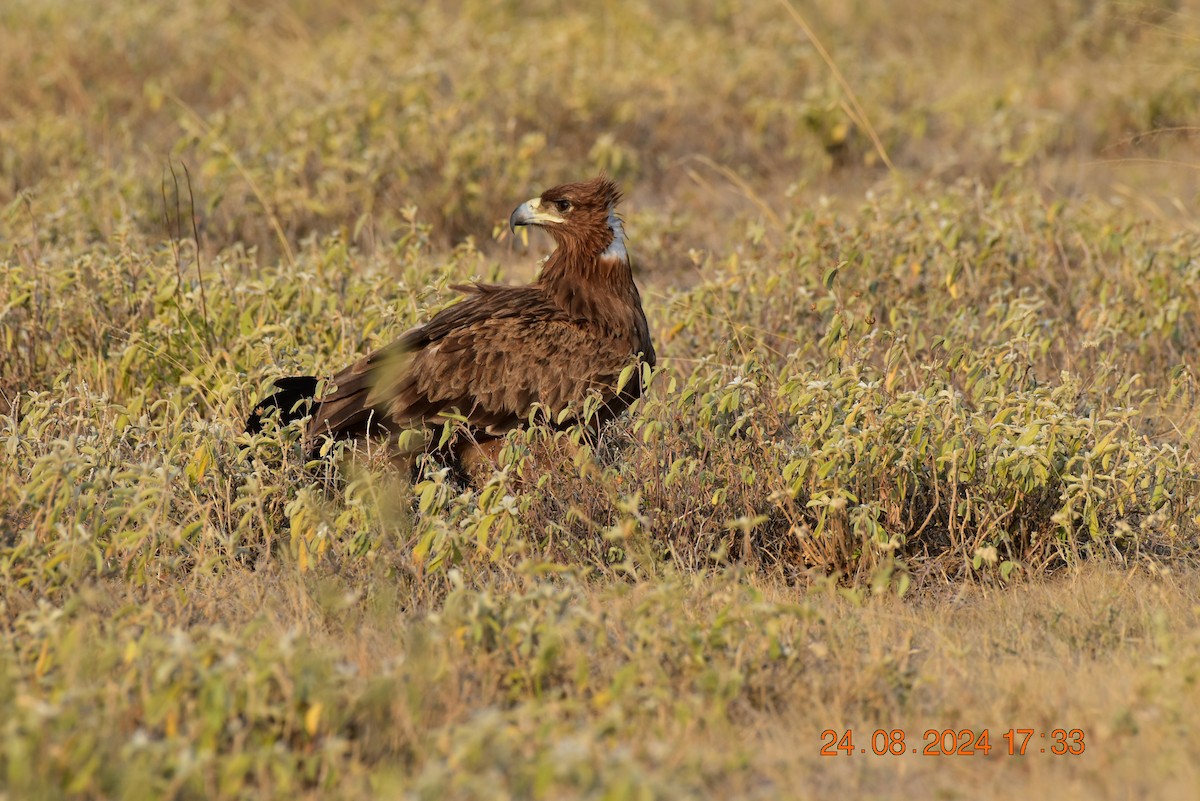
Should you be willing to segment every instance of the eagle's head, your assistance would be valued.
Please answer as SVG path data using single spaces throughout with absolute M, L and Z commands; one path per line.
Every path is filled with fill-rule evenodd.
M 614 209 L 621 199 L 620 191 L 612 180 L 603 175 L 588 181 L 559 185 L 520 205 L 510 216 L 510 230 L 520 225 L 536 225 L 547 231 L 561 248 L 595 257 L 626 259 L 623 226 Z

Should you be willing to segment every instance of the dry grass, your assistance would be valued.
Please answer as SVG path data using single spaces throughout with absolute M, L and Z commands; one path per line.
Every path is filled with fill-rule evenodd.
M 1190 797 L 1197 779 L 1196 674 L 1198 434 L 1194 358 L 1200 343 L 1200 236 L 1194 226 L 1198 19 L 1171 4 L 879 2 L 794 6 L 843 75 L 840 80 L 782 3 L 530 5 L 341 2 L 112 5 L 61 0 L 0 8 L 0 699 L 0 797 L 560 798 L 938 796 Z M 414 483 L 383 470 L 302 463 L 293 430 L 246 438 L 239 427 L 249 403 L 277 374 L 332 371 L 453 299 L 448 285 L 467 278 L 527 281 L 545 241 L 512 241 L 501 224 L 512 206 L 544 186 L 605 169 L 624 184 L 638 274 L 662 362 L 646 398 L 593 448 L 534 429 L 507 441 L 505 470 L 470 490 L 432 469 Z M 819 756 L 823 729 L 853 730 L 857 748 L 883 727 L 921 746 L 925 729 L 990 729 L 991 756 Z M 1002 755 L 1004 730 L 1083 729 L 1083 756 Z
M 968 590 L 926 604 L 821 602 L 827 636 L 810 640 L 824 678 L 797 689 L 784 716 L 757 716 L 748 728 L 761 744 L 762 760 L 783 797 L 821 797 L 850 790 L 866 798 L 890 798 L 913 793 L 951 798 L 1001 798 L 1017 793 L 1042 794 L 1049 787 L 1066 798 L 1189 797 L 1196 780 L 1193 757 L 1199 744 L 1187 710 L 1194 701 L 1198 642 L 1195 637 L 1197 587 L 1194 576 L 1151 578 L 1105 570 L 1085 570 L 1066 579 L 999 593 Z M 873 755 L 868 737 L 876 729 L 904 728 L 907 742 L 923 749 L 926 729 L 989 728 L 994 748 L 987 756 Z M 1035 728 L 1039 733 L 1059 727 L 1083 729 L 1085 749 L 1081 757 L 1052 755 L 1052 739 L 1035 736 L 1025 757 L 1009 756 L 1002 734 L 1011 728 Z M 796 734 L 823 727 L 852 731 L 867 755 L 817 757 L 812 748 L 798 748 Z
M 9 677 L 25 661 L 45 696 L 8 692 L 14 711 L 6 735 L 8 785 L 17 798 L 74 783 L 86 794 L 355 796 L 401 791 L 417 796 L 475 798 L 616 795 L 818 798 L 847 790 L 869 798 L 932 790 L 947 797 L 987 798 L 1054 787 L 1067 797 L 1122 798 L 1149 791 L 1162 798 L 1188 797 L 1199 743 L 1188 715 L 1196 699 L 1198 589 L 1194 573 L 1178 578 L 1089 568 L 1068 578 L 1000 591 L 970 586 L 916 603 L 817 588 L 804 595 L 748 575 L 666 575 L 625 586 L 528 579 L 484 591 L 451 585 L 436 615 L 412 615 L 405 594 L 378 577 L 327 575 L 318 580 L 272 566 L 258 572 L 193 582 L 187 591 L 157 590 L 154 607 L 109 586 L 81 591 L 64 610 L 24 611 L 25 632 L 6 671 Z M 927 728 L 990 729 L 993 751 L 985 756 L 819 756 L 823 730 L 852 731 L 858 749 L 880 729 L 903 729 L 909 746 L 924 747 Z M 1040 754 L 1040 738 L 1025 756 L 1007 756 L 1003 733 L 1013 727 L 1049 732 L 1058 727 L 1084 730 L 1082 756 Z

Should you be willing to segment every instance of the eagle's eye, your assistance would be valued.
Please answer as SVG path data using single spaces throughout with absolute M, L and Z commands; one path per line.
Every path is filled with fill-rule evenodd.
M 570 201 L 563 199 L 554 201 L 554 205 L 559 213 L 565 213 L 569 211 L 571 207 Z

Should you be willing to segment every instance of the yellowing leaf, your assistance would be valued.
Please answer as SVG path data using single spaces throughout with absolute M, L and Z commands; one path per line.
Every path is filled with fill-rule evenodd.
M 206 443 L 199 447 L 188 464 L 186 470 L 193 483 L 199 483 L 212 465 L 214 461 L 214 456 L 210 445 Z
M 301 539 L 298 550 L 298 568 L 301 573 L 305 573 L 308 569 L 309 563 L 308 547 L 305 541 Z
M 311 736 L 315 736 L 318 730 L 323 706 L 322 702 L 315 702 L 307 711 L 304 718 L 305 731 Z
M 628 383 L 633 375 L 636 364 L 631 364 L 623 368 L 618 378 L 617 387 L 617 393 L 620 394 Z

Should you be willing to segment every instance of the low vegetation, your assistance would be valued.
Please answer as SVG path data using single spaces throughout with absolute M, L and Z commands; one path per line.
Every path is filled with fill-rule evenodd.
M 892 796 L 902 791 L 970 798 L 1054 791 L 1068 797 L 1187 796 L 1195 786 L 1200 740 L 1185 711 L 1196 705 L 1200 435 L 1194 356 L 1200 343 L 1200 267 L 1190 123 L 1197 115 L 1196 20 L 1167 4 L 1023 3 L 948 10 L 925 0 L 854 5 L 718 4 L 707 10 L 623 0 L 595 8 L 462 2 L 449 9 L 380 2 L 108 6 L 64 0 L 3 8 L 0 16 L 0 383 L 0 797 L 604 798 Z M 501 471 L 467 488 L 433 464 L 413 478 L 363 459 L 305 462 L 295 429 L 242 434 L 243 415 L 277 375 L 331 372 L 454 299 L 450 285 L 468 279 L 528 281 L 548 241 L 510 237 L 502 223 L 514 205 L 547 185 L 603 170 L 625 185 L 627 229 L 661 361 L 645 398 L 594 443 L 534 427 L 507 440 Z M 900 729 L 919 748 L 926 730 L 990 729 L 990 755 L 872 755 L 871 733 Z M 1085 754 L 1007 756 L 1002 733 L 1026 726 L 1084 731 Z M 823 731 L 852 732 L 860 754 L 820 757 Z

